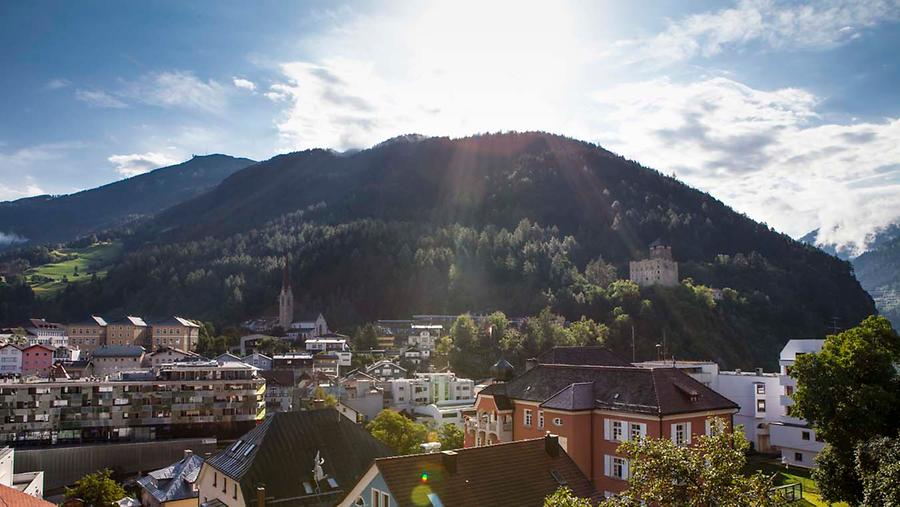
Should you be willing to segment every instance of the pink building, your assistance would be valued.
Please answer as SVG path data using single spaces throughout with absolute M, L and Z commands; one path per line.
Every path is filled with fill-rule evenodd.
M 33 345 L 22 349 L 22 375 L 29 375 L 48 376 L 53 364 L 53 354 L 54 350 L 50 347 L 43 345 Z

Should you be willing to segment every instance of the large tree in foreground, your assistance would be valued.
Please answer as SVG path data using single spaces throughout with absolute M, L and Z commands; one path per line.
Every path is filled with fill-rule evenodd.
M 827 338 L 820 352 L 799 356 L 791 371 L 791 376 L 797 380 L 792 414 L 808 421 L 827 445 L 817 458 L 818 467 L 813 475 L 824 498 L 831 502 L 846 501 L 854 505 L 863 500 L 863 480 L 856 466 L 857 448 L 874 437 L 896 437 L 900 428 L 900 375 L 896 369 L 900 359 L 900 338 L 885 317 L 873 317 L 866 318 L 859 326 Z
M 699 436 L 691 447 L 678 445 L 668 439 L 647 438 L 625 442 L 618 449 L 628 457 L 630 469 L 629 486 L 623 495 L 606 500 L 601 505 L 611 507 L 632 507 L 645 504 L 675 506 L 762 507 L 776 504 L 769 494 L 773 479 L 765 476 L 760 472 L 748 477 L 743 473 L 746 462 L 745 453 L 750 446 L 742 433 L 719 432 L 711 436 Z M 722 427 L 719 420 L 713 427 Z
M 421 444 L 425 442 L 428 432 L 425 426 L 412 420 L 397 412 L 386 409 L 380 412 L 369 424 L 367 428 L 373 437 L 381 441 L 399 455 L 411 454 L 421 452 Z

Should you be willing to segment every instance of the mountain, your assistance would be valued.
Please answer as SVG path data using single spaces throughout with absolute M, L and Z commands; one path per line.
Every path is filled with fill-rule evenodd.
M 405 136 L 359 152 L 339 153 L 318 149 L 282 155 L 235 172 L 212 190 L 166 210 L 120 237 L 127 252 L 101 281 L 71 285 L 40 305 L 41 314 L 61 321 L 95 312 L 159 315 L 180 314 L 232 325 L 250 316 L 274 314 L 274 301 L 280 286 L 282 258 L 289 257 L 298 311 L 323 311 L 333 327 L 343 329 L 379 318 L 403 318 L 411 314 L 501 310 L 512 316 L 537 315 L 545 306 L 573 321 L 584 315 L 609 327 L 608 345 L 630 358 L 633 330 L 636 358 L 656 358 L 656 343 L 665 342 L 667 355 L 720 361 L 724 367 L 774 366 L 778 352 L 788 338 L 822 336 L 833 319 L 848 327 L 874 312 L 873 302 L 854 278 L 849 263 L 798 242 L 736 212 L 709 195 L 589 143 L 538 132 L 484 135 L 460 139 Z M 684 283 L 678 287 L 637 289 L 628 279 L 628 261 L 646 257 L 648 245 L 658 238 L 672 246 Z
M 191 198 L 215 186 L 229 175 L 254 163 L 251 159 L 217 155 L 197 156 L 183 163 L 155 170 L 96 188 L 62 196 L 45 195 L 0 203 L 0 236 L 8 238 L 7 244 L 57 242 L 66 241 L 153 214 Z
M 829 254 L 833 255 L 845 260 L 851 259 L 869 251 L 877 249 L 889 243 L 894 239 L 900 237 L 900 224 L 892 224 L 867 236 L 868 242 L 864 245 L 848 244 L 850 245 L 838 245 L 835 243 L 824 243 L 820 245 L 818 239 L 819 229 L 815 229 L 798 239 L 798 241 L 817 247 Z

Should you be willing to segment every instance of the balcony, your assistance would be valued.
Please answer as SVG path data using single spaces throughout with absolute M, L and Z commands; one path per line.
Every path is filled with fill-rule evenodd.
M 485 417 L 477 419 L 469 419 L 466 423 L 466 430 L 484 432 L 487 434 L 493 434 L 501 441 L 510 441 L 512 438 L 512 422 L 502 422 L 501 420 L 491 421 Z

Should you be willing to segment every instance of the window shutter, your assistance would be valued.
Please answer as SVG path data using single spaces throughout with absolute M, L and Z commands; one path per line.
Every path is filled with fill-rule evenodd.
M 629 464 L 630 466 L 629 460 L 625 459 L 624 461 L 623 472 L 623 479 L 628 480 L 630 477 L 630 473 Z
M 640 431 L 641 439 L 642 439 L 646 438 L 647 432 L 647 424 L 645 423 L 640 423 Z
M 691 422 L 689 422 L 685 423 L 686 440 L 686 444 L 691 444 L 692 437 Z
M 705 421 L 705 435 L 710 436 L 711 436 L 711 421 L 708 417 Z
M 677 424 L 671 424 L 670 429 L 670 438 L 672 442 L 677 444 Z
M 604 439 L 608 441 L 611 440 L 611 423 L 609 419 L 604 418 Z
M 604 475 L 606 476 L 610 476 L 611 474 L 611 457 L 608 455 L 604 455 Z

